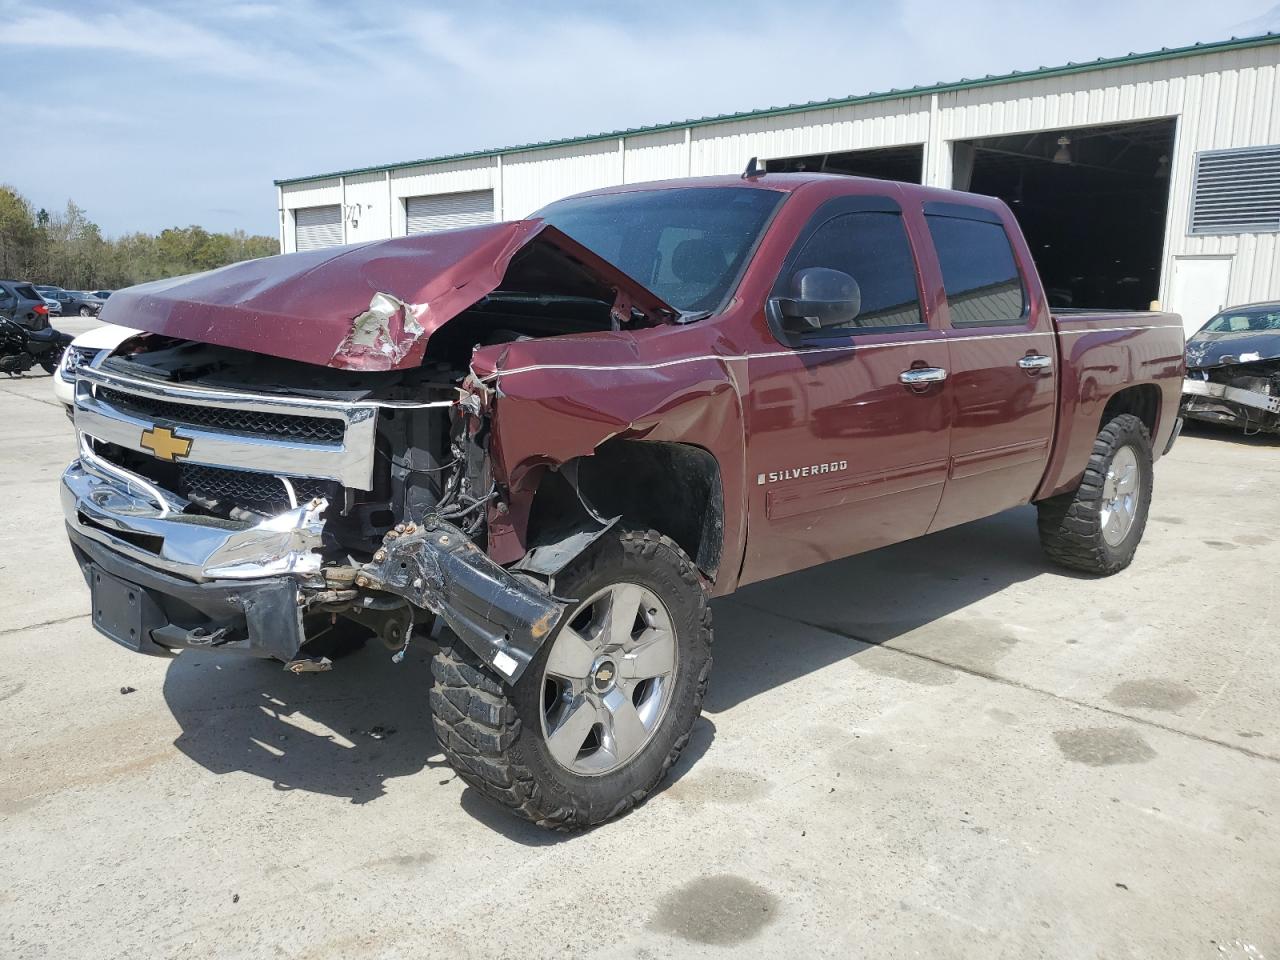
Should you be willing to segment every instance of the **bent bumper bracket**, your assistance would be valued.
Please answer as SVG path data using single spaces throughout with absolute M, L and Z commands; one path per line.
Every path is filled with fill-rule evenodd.
M 467 646 L 511 683 L 517 681 L 564 614 L 565 605 L 532 585 L 518 579 L 493 561 L 455 526 L 436 519 L 426 527 L 409 526 L 404 533 L 389 537 L 372 561 L 361 568 L 355 584 L 360 587 L 393 593 L 440 616 Z

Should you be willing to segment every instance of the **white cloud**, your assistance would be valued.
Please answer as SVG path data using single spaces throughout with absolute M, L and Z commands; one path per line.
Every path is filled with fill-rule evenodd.
M 216 210 L 260 210 L 253 222 L 211 219 L 209 225 L 275 231 L 272 178 L 580 135 L 720 113 L 905 87 L 1280 28 L 1276 0 L 1052 0 L 811 0 L 801 8 L 760 0 L 618 4 L 584 1 L 395 4 L 385 0 L 340 5 L 317 0 L 142 0 L 106 7 L 0 0 L 0 45 L 44 37 L 60 51 L 58 64 L 36 75 L 6 76 L 2 116 L 40 113 L 40 119 L 98 118 L 102 134 L 92 151 L 6 156 L 6 177 L 47 205 L 74 196 L 112 232 L 199 219 Z

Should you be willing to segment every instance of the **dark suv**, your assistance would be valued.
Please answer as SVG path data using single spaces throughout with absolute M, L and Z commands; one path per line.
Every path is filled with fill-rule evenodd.
M 0 315 L 11 319 L 32 331 L 49 328 L 49 309 L 44 299 L 31 283 L 22 281 L 0 280 Z

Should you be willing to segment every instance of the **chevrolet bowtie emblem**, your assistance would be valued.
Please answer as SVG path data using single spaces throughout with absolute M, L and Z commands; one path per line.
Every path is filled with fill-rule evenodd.
M 154 427 L 141 433 L 140 445 L 144 448 L 151 451 L 159 460 L 171 461 L 188 456 L 192 445 L 192 439 L 176 436 L 173 431 L 166 427 Z

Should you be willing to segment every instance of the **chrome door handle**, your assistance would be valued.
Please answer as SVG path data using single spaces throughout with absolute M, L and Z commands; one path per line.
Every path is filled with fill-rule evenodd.
M 946 380 L 948 373 L 946 369 L 934 367 L 923 367 L 921 368 L 912 368 L 904 371 L 899 375 L 899 379 L 902 384 L 909 386 L 919 386 L 942 382 Z
M 1051 357 L 1043 355 L 1035 354 L 1022 357 L 1017 362 L 1018 366 L 1024 370 L 1031 371 L 1050 368 L 1053 362 Z

